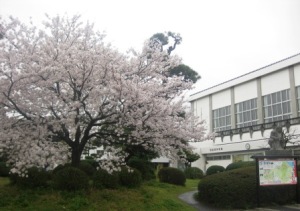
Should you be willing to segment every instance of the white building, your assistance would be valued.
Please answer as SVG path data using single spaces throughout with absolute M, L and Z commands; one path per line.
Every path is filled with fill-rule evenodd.
M 194 114 L 207 122 L 208 132 L 216 132 L 216 136 L 214 140 L 210 140 L 195 144 L 197 149 L 195 152 L 199 153 L 201 157 L 198 161 L 194 162 L 193 166 L 201 168 L 205 172 L 208 167 L 214 165 L 221 165 L 225 167 L 232 162 L 240 161 L 250 161 L 253 154 L 262 154 L 269 149 L 268 140 L 270 132 L 275 125 L 282 126 L 285 131 L 293 135 L 292 144 L 288 144 L 288 148 L 292 149 L 294 154 L 300 154 L 300 146 L 298 147 L 300 128 L 300 53 L 272 64 L 212 87 L 195 93 L 190 96 L 191 107 Z

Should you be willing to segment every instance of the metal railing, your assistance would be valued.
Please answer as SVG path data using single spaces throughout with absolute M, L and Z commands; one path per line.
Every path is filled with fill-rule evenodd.
M 273 127 L 277 126 L 285 127 L 288 133 L 289 131 L 291 126 L 300 124 L 300 117 L 296 117 L 298 118 L 294 118 L 277 121 L 260 124 L 244 127 L 227 130 L 215 132 L 215 137 L 221 137 L 222 141 L 225 136 L 230 136 L 231 141 L 232 140 L 233 135 L 239 134 L 241 139 L 242 139 L 242 135 L 245 133 L 250 133 L 250 137 L 252 138 L 253 132 L 257 131 L 261 131 L 262 137 L 263 135 L 265 130 L 275 128 Z

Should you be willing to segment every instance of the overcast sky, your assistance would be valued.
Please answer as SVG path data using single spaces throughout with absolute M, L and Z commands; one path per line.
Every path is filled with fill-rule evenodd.
M 11 15 L 27 22 L 31 16 L 34 22 L 39 22 L 44 19 L 45 12 L 50 15 L 65 14 L 71 16 L 75 14 L 81 14 L 83 18 L 95 23 L 97 30 L 106 32 L 107 40 L 122 51 L 132 47 L 139 50 L 146 39 L 158 32 L 172 31 L 182 34 L 183 41 L 176 51 L 183 59 L 183 63 L 189 66 L 200 74 L 202 79 L 197 82 L 195 92 L 209 87 L 262 67 L 300 52 L 300 0 L 83 0 L 0 0 L 0 15 L 4 17 Z

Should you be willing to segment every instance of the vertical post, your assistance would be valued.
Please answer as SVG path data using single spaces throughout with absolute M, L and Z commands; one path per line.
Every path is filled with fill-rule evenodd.
M 296 203 L 299 204 L 300 203 L 299 194 L 299 179 L 298 175 L 297 162 L 297 158 L 294 158 L 295 160 L 296 167 L 295 165 L 296 170 L 295 168 L 297 181 L 296 188 Z
M 259 161 L 258 163 L 259 158 L 255 158 L 256 162 L 256 191 L 257 195 L 256 193 L 257 199 L 256 198 L 257 202 L 257 207 L 261 206 L 260 205 L 260 197 L 259 195 L 260 191 L 260 187 L 259 183 L 260 185 L 259 176 Z

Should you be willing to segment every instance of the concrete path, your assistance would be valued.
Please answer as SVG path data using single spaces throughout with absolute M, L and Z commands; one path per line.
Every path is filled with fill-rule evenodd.
M 195 200 L 195 195 L 198 191 L 196 190 L 194 191 L 189 192 L 179 195 L 179 200 L 180 198 L 183 202 L 184 201 L 195 208 L 197 209 L 195 210 L 208 211 L 218 211 L 217 209 L 209 207 L 199 203 L 199 201 Z
M 198 202 L 200 201 L 195 200 L 195 195 L 198 191 L 196 190 L 194 191 L 192 191 L 179 195 L 179 199 L 180 199 L 193 207 L 197 210 L 202 211 L 227 211 L 224 209 L 218 209 L 211 207 L 209 207 L 200 203 Z M 258 208 L 254 209 L 244 210 L 242 211 L 295 211 L 300 210 L 300 204 L 292 204 L 294 205 L 276 206 L 265 208 Z M 241 211 L 239 210 L 234 210 L 237 211 Z

